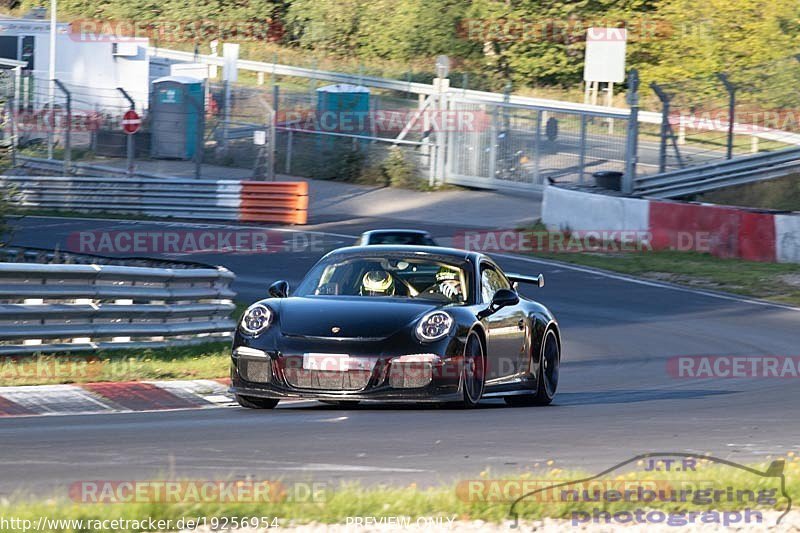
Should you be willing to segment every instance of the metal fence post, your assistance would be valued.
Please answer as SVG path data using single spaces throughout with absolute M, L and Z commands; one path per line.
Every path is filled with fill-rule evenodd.
M 671 123 L 670 125 L 671 97 L 657 83 L 651 82 L 650 86 L 659 98 L 662 104 L 662 112 L 660 134 L 659 173 L 665 172 L 667 165 L 667 147 L 668 141 L 671 141 L 680 167 L 682 168 L 684 165 L 677 142 L 673 133 Z
M 667 142 L 669 125 L 670 103 L 670 98 L 660 87 L 657 83 L 653 82 L 649 85 L 660 99 L 662 106 L 662 113 L 660 129 L 659 162 L 659 173 L 662 173 L 666 171 L 667 163 Z
M 202 165 L 204 145 L 205 116 L 203 103 L 202 99 L 205 92 L 204 88 L 201 89 L 201 100 L 198 102 L 192 97 L 185 85 L 182 85 L 182 92 L 185 99 L 191 102 L 198 114 L 198 119 L 196 140 L 196 144 L 193 158 L 195 163 L 194 176 L 195 179 L 200 179 L 202 175 Z
M 219 153 L 222 155 L 227 155 L 228 149 L 228 144 L 231 98 L 230 80 L 226 79 L 223 82 L 223 90 L 224 94 L 223 99 L 223 126 L 221 146 L 219 148 Z
M 734 84 L 730 82 L 726 74 L 722 73 L 717 74 L 718 79 L 722 82 L 728 94 L 728 106 L 729 120 L 727 136 L 727 159 L 732 159 L 733 155 L 734 133 L 735 112 L 736 102 L 736 88 Z
M 291 174 L 292 153 L 293 145 L 293 132 L 290 128 L 287 132 L 287 146 L 285 164 L 285 172 L 287 175 Z
M 629 72 L 628 79 L 628 88 L 627 99 L 630 109 L 630 114 L 627 127 L 626 153 L 625 160 L 625 170 L 623 175 L 622 190 L 625 194 L 632 194 L 636 177 L 638 158 L 638 146 L 639 124 L 638 116 L 639 112 L 639 81 L 638 70 L 634 69 Z
M 439 114 L 438 129 L 434 131 L 435 139 L 435 181 L 429 185 L 441 185 L 446 182 L 445 167 L 447 148 L 447 139 L 444 126 L 442 128 L 442 117 L 444 117 L 447 111 L 447 92 L 449 89 L 449 78 L 444 78 L 438 77 L 434 79 L 434 86 L 436 87 L 438 95 L 438 110 Z
M 9 145 L 9 149 L 12 168 L 17 167 L 16 148 L 17 141 L 16 118 L 15 116 L 16 112 L 16 103 L 15 98 L 12 94 L 5 103 L 5 112 L 10 124 L 10 135 L 11 137 Z
M 498 137 L 497 128 L 497 116 L 498 110 L 497 106 L 492 106 L 491 118 L 490 133 L 489 160 L 488 177 L 490 182 L 496 179 L 497 167 L 496 168 L 497 160 Z
M 72 119 L 71 98 L 71 94 L 60 80 L 54 79 L 53 81 L 58 88 L 64 93 L 66 100 L 66 120 L 65 143 L 65 150 L 63 163 L 64 173 L 69 174 L 71 163 L 71 135 Z M 55 110 L 53 105 L 52 113 L 53 112 L 53 125 L 55 128 Z
M 583 186 L 585 179 L 585 163 L 586 153 L 587 131 L 587 119 L 586 114 L 581 113 L 579 150 L 579 183 Z
M 543 180 L 541 179 L 540 172 L 540 161 L 541 153 L 540 149 L 541 139 L 541 132 L 543 121 L 543 110 L 536 110 L 536 129 L 534 137 L 534 145 L 533 158 L 534 167 L 533 171 L 534 183 L 541 184 Z
M 133 177 L 135 168 L 134 162 L 135 158 L 135 140 L 134 138 L 135 134 L 127 134 L 126 144 L 127 158 L 127 167 L 128 177 Z M 135 102 L 123 88 L 119 87 L 117 89 L 128 102 L 130 111 L 135 111 Z

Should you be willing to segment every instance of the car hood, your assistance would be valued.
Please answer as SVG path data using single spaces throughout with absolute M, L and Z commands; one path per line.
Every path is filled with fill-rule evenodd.
M 410 324 L 424 313 L 440 307 L 437 303 L 415 301 L 376 297 L 324 297 L 292 297 L 281 300 L 278 318 L 282 333 L 288 335 L 340 338 L 385 338 Z M 332 328 L 339 328 L 339 332 L 334 332 Z

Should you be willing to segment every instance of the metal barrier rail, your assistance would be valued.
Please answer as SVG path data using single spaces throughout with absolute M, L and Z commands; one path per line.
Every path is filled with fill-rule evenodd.
M 637 177 L 634 183 L 634 193 L 639 196 L 668 199 L 682 197 L 728 187 L 779 177 L 800 170 L 800 148 L 791 148 L 783 150 L 738 157 L 732 159 L 653 175 Z
M 0 187 L 15 187 L 12 202 L 21 207 L 85 211 L 131 213 L 155 217 L 165 217 L 186 219 L 303 224 L 307 223 L 308 199 L 308 184 L 304 182 L 256 182 L 233 180 L 213 180 L 99 177 L 68 176 L 4 176 L 0 177 Z
M 336 83 L 359 85 L 429 96 L 439 94 L 439 90 L 432 84 L 421 83 L 369 76 L 311 69 L 281 64 L 239 59 L 236 65 L 238 69 L 269 74 L 307 78 Z M 601 113 L 606 113 L 621 117 L 630 116 L 630 110 L 623 108 L 611 108 L 603 106 L 513 95 L 507 96 L 501 93 L 453 88 L 446 91 L 449 95 L 478 100 L 484 103 L 507 103 L 529 106 L 537 106 L 546 110 Z M 152 57 L 158 57 L 191 63 L 201 63 L 223 67 L 226 60 L 222 57 L 155 47 L 149 47 L 148 54 Z M 652 120 L 657 118 L 660 123 L 660 115 L 652 112 Z
M 88 264 L 4 263 L 0 264 L 0 354 L 24 354 L 149 347 L 188 344 L 229 338 L 236 325 L 229 315 L 236 308 L 232 301 L 235 294 L 229 287 L 235 276 L 225 268 L 165 268 Z

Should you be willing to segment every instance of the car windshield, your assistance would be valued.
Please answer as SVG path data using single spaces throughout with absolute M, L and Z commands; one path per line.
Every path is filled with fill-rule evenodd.
M 385 297 L 430 300 L 445 303 L 461 304 L 470 301 L 469 277 L 461 262 L 429 258 L 423 258 L 413 255 L 400 255 L 388 257 L 340 257 L 334 256 L 318 264 L 307 276 L 294 293 L 298 296 L 334 296 Z
M 431 237 L 424 233 L 406 232 L 382 232 L 371 234 L 369 238 L 369 244 L 376 245 L 384 244 L 387 245 L 412 245 L 431 246 L 436 244 Z

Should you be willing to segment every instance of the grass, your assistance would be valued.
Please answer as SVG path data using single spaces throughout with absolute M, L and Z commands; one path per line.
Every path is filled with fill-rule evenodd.
M 24 207 L 11 206 L 8 210 L 7 215 L 20 217 L 29 216 L 54 217 L 79 218 L 116 219 L 134 221 L 145 221 L 172 220 L 172 217 L 158 217 L 145 215 L 136 213 L 116 212 L 112 212 L 100 210 L 62 210 L 50 208 Z
M 800 265 L 756 262 L 735 259 L 719 258 L 706 253 L 675 251 L 644 251 L 640 252 L 595 253 L 591 252 L 535 252 L 536 257 L 596 268 L 650 279 L 669 282 L 696 288 L 721 291 L 793 305 L 800 305 Z M 531 231 L 546 231 L 542 225 L 536 225 Z
M 84 520 L 81 529 L 74 524 L 49 528 L 54 531 L 100 531 L 101 527 L 85 521 L 111 519 L 141 520 L 148 517 L 158 520 L 172 520 L 172 530 L 181 518 L 263 517 L 277 520 L 280 526 L 305 523 L 345 523 L 349 517 L 408 517 L 412 522 L 421 517 L 434 517 L 503 522 L 510 518 L 511 503 L 517 497 L 533 490 L 588 477 L 589 473 L 547 467 L 513 477 L 498 478 L 483 471 L 478 479 L 462 481 L 456 484 L 422 489 L 415 486 L 367 488 L 351 484 L 333 486 L 312 482 L 289 483 L 278 480 L 222 480 L 245 489 L 241 498 L 234 497 L 221 502 L 213 496 L 204 500 L 184 490 L 168 503 L 147 501 L 147 496 L 134 503 L 116 503 L 112 490 L 110 503 L 85 502 L 81 497 L 82 487 L 73 487 L 68 496 L 59 493 L 45 500 L 41 493 L 35 498 L 18 495 L 0 503 L 0 516 L 37 522 L 43 516 L 53 519 Z M 754 509 L 784 511 L 788 504 L 781 491 L 779 478 L 762 476 L 706 459 L 700 459 L 695 470 L 644 472 L 645 464 L 641 460 L 634 467 L 612 472 L 592 484 L 570 485 L 562 489 L 606 493 L 613 491 L 649 489 L 667 491 L 692 490 L 686 502 L 654 501 L 644 504 L 631 495 L 618 502 L 606 497 L 592 502 L 586 496 L 568 497 L 558 489 L 526 497 L 517 508 L 521 521 L 529 521 L 545 517 L 570 518 L 574 512 L 613 511 L 656 509 L 673 513 Z M 800 487 L 800 462 L 792 451 L 785 458 L 786 494 L 797 494 Z M 740 498 L 691 501 L 696 491 L 714 489 L 729 489 L 745 491 Z M 264 497 L 255 502 L 248 484 L 268 484 L 271 490 L 263 492 Z M 147 528 L 123 523 L 116 531 L 139 531 Z M 176 480 L 186 487 L 209 480 Z M 766 497 L 761 503 L 750 502 L 749 495 Z M 12 531 L 11 527 L 0 522 L 0 532 Z M 752 465 L 763 473 L 768 464 Z M 101 489 L 112 482 L 102 482 L 98 494 L 108 494 Z M 151 482 L 163 487 L 166 480 Z
M 230 342 L 213 342 L 198 345 L 148 349 L 81 352 L 66 354 L 0 357 L 0 382 L 5 386 L 36 385 L 117 381 L 214 379 L 228 376 L 230 360 Z
M 698 199 L 705 202 L 728 205 L 788 211 L 800 211 L 800 175 L 795 174 L 755 183 L 726 188 L 701 195 Z

